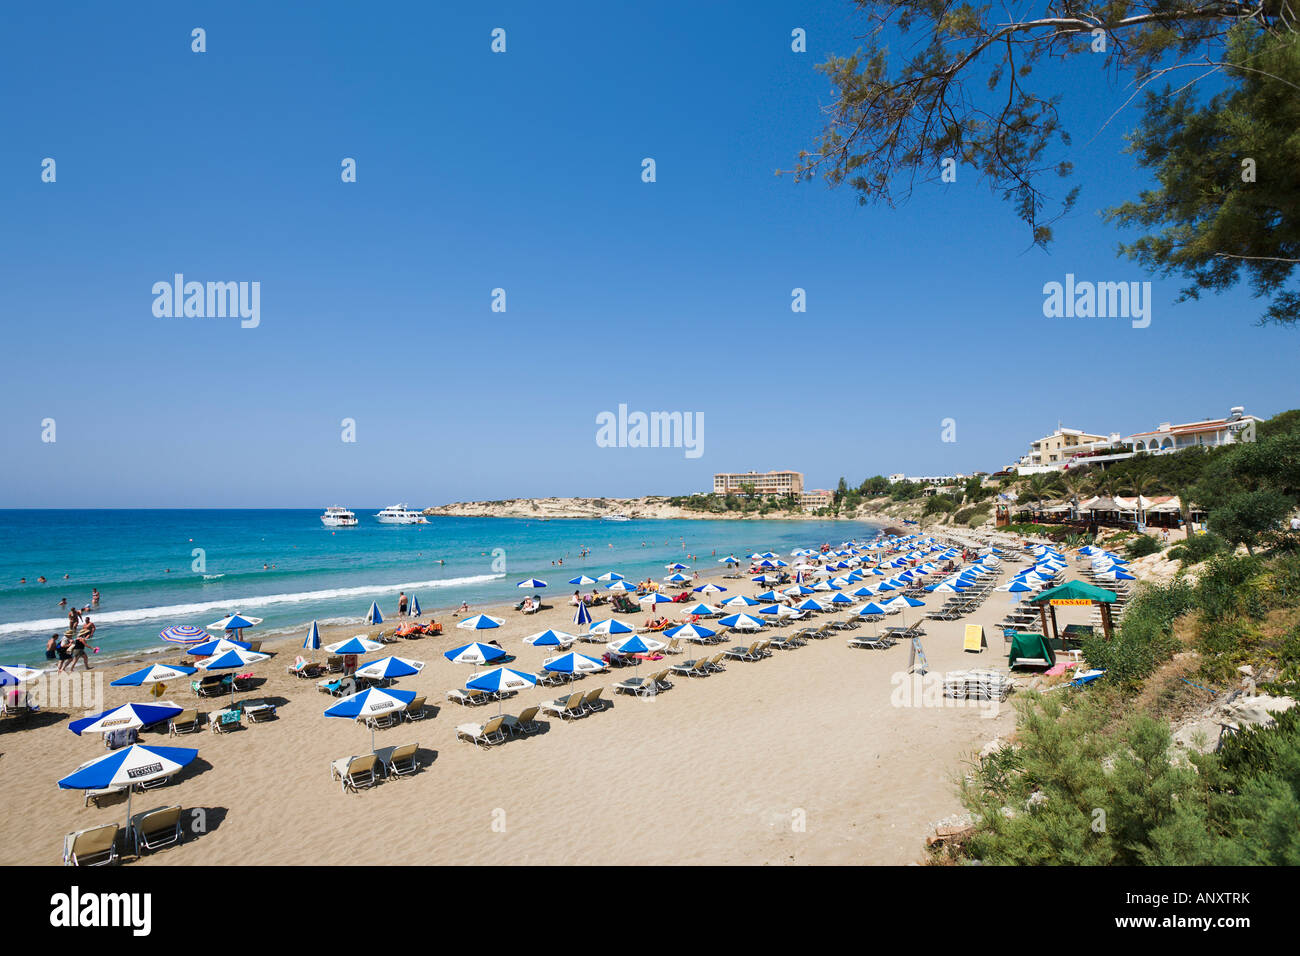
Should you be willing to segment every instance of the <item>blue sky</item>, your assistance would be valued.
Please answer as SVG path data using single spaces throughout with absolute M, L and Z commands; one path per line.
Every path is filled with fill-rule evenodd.
M 899 208 L 859 207 L 852 193 L 772 175 L 813 142 L 831 88 L 813 66 L 828 52 L 851 52 L 860 27 L 848 2 L 703 4 L 396 4 L 377 9 L 325 2 L 292 12 L 254 3 L 77 5 L 13 10 L 0 44 L 3 133 L 0 250 L 6 359 L 0 385 L 0 507 L 309 507 L 553 495 L 675 494 L 708 489 L 713 471 L 797 468 L 814 488 L 879 473 L 995 470 L 1057 424 L 1125 433 L 1245 407 L 1264 416 L 1294 406 L 1295 332 L 1253 325 L 1261 306 L 1244 291 L 1177 305 L 1178 281 L 1154 279 L 1154 319 L 1146 330 L 1117 319 L 1044 319 L 1042 285 L 1070 273 L 1101 282 L 1153 279 L 1114 254 L 1120 235 L 1096 214 L 1147 184 L 1121 149 L 1134 112 L 1100 128 L 1130 92 L 1085 59 L 1058 75 L 1083 197 L 1049 253 L 1029 248 L 1023 224 L 971 174 L 950 185 L 924 185 Z M 261 326 L 243 330 L 236 319 L 155 318 L 151 287 L 179 272 L 192 280 L 261 282 Z M 688 460 L 681 449 L 598 448 L 595 415 L 619 406 L 703 414 L 704 455 Z M 792 28 L 808 31 L 808 54 L 790 52 Z M 792 288 L 807 289 L 808 313 L 790 312 Z M 342 158 L 357 159 L 358 182 L 340 182 Z M 207 53 L 190 52 L 192 28 L 207 30 Z M 507 53 L 489 51 L 494 27 L 507 30 Z M 642 157 L 656 159 L 657 183 L 641 182 Z M 56 159 L 57 183 L 41 183 L 40 162 Z M 356 443 L 340 441 L 342 418 L 356 420 Z M 940 441 L 942 419 L 956 420 L 957 442 Z M 506 289 L 507 312 L 489 310 L 495 287 Z M 55 419 L 57 441 L 41 441 L 43 419 Z

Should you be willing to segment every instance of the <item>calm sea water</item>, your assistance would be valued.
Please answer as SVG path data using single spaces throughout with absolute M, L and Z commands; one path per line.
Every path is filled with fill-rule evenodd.
M 180 623 L 204 626 L 236 610 L 265 620 L 253 635 L 265 637 L 302 627 L 313 618 L 323 623 L 359 622 L 375 599 L 386 617 L 395 613 L 398 591 L 417 596 L 424 610 L 455 607 L 465 600 L 475 607 L 516 601 L 523 593 L 514 583 L 533 576 L 548 582 L 551 598 L 567 599 L 574 587 L 565 582 L 583 572 L 593 577 L 612 569 L 631 579 L 666 576 L 664 565 L 679 560 L 709 574 L 720 567 L 715 558 L 769 550 L 785 555 L 792 549 L 871 536 L 873 525 L 843 522 L 646 520 L 629 521 L 432 518 L 427 525 L 389 526 L 374 521 L 375 508 L 353 508 L 361 523 L 354 529 L 327 529 L 319 522 L 320 510 L 0 510 L 0 664 L 43 664 L 45 639 L 66 627 L 68 612 L 57 603 L 66 596 L 71 607 L 89 605 L 92 586 L 101 591 L 95 640 L 101 655 L 169 649 L 159 638 L 161 628 Z

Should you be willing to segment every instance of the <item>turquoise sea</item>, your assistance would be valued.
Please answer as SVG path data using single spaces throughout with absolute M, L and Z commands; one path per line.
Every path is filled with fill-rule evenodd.
M 207 625 L 236 610 L 265 620 L 250 636 L 267 637 L 299 629 L 314 618 L 322 623 L 360 622 L 373 600 L 387 617 L 395 612 L 399 590 L 417 596 L 424 611 L 452 608 L 467 600 L 475 608 L 512 603 L 526 593 L 514 583 L 534 576 L 549 583 L 546 594 L 565 600 L 575 588 L 566 582 L 582 572 L 594 578 L 611 569 L 633 580 L 667 575 L 664 565 L 679 560 L 709 575 L 720 568 L 716 558 L 770 550 L 786 556 L 792 549 L 870 537 L 875 527 L 865 523 L 802 521 L 633 520 L 629 522 L 432 517 L 426 525 L 381 525 L 372 517 L 379 507 L 353 508 L 360 525 L 349 529 L 325 529 L 318 510 L 0 510 L 0 664 L 43 664 L 45 639 L 67 627 L 67 612 L 58 601 L 79 607 L 89 604 L 92 587 L 101 591 L 101 606 L 89 614 L 98 626 L 94 641 L 101 656 L 170 649 L 159 638 L 160 629 L 175 624 Z

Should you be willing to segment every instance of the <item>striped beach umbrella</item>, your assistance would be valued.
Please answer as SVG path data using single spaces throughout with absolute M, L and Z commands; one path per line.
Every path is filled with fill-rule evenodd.
M 192 675 L 197 672 L 196 668 L 172 665 L 154 664 L 119 678 L 111 682 L 111 686 L 138 686 L 151 685 Z
M 185 646 L 195 645 L 209 640 L 209 635 L 204 629 L 193 625 L 176 625 L 164 629 L 160 634 L 163 641 Z
M 303 649 L 315 651 L 320 649 L 321 645 L 321 639 L 317 621 L 313 620 L 309 627 L 307 635 L 302 645 Z
M 498 695 L 498 713 L 501 714 L 503 694 L 521 691 L 536 685 L 539 680 L 534 674 L 515 670 L 505 667 L 498 667 L 476 676 L 465 684 L 467 689 Z
M 569 580 L 567 583 L 580 586 L 593 585 L 598 583 L 596 579 L 583 575 L 579 575 L 579 576 Z
M 666 582 L 674 584 L 686 584 L 691 582 L 693 578 L 680 572 L 677 572 L 664 579 Z
M 261 618 L 242 616 L 238 614 L 233 614 L 207 626 L 209 631 L 241 631 L 246 628 L 254 627 L 263 622 Z
M 195 657 L 207 657 L 225 653 L 231 650 L 247 650 L 252 646 L 248 643 L 226 638 L 220 638 L 209 642 L 191 647 L 187 653 Z
M 670 638 L 678 638 L 698 640 L 716 637 L 716 632 L 706 627 L 691 623 L 687 623 L 668 629 L 664 635 Z
M 38 678 L 43 674 L 41 670 L 20 665 L 0 665 L 0 686 L 14 685 Z
M 717 613 L 718 609 L 707 604 L 703 603 L 698 603 L 686 609 L 684 613 L 695 616 L 708 616 Z
M 529 578 L 516 584 L 516 588 L 539 589 L 548 587 L 547 582 L 534 578 Z
M 499 627 L 504 623 L 503 619 L 495 618 L 488 615 L 480 614 L 462 620 L 457 623 L 456 627 L 460 629 L 475 630 L 495 629 Z
M 419 618 L 422 613 L 418 599 L 413 593 L 410 600 L 410 616 Z
M 372 601 L 372 604 L 365 616 L 365 623 L 372 625 L 383 623 L 383 617 L 378 606 L 377 601 Z
M 746 606 L 750 607 L 758 605 L 760 602 L 745 595 L 738 595 L 720 602 L 722 607 L 733 607 Z
M 666 645 L 658 640 L 641 635 L 635 635 L 630 637 L 608 643 L 607 647 L 612 651 L 623 654 L 634 654 L 649 653 L 663 649 Z
M 711 583 L 707 583 L 692 589 L 696 593 L 709 594 L 722 593 L 727 592 L 728 588 Z
M 806 611 L 814 611 L 821 612 L 827 609 L 825 605 L 816 599 L 810 597 L 795 605 L 796 608 Z
M 598 580 L 602 582 L 607 582 L 620 581 L 624 580 L 624 576 L 612 570 L 610 570 L 600 575 Z
M 644 604 L 651 604 L 674 603 L 673 599 L 659 592 L 653 592 L 639 598 L 638 602 Z
M 764 626 L 762 621 L 748 614 L 742 613 L 738 613 L 724 617 L 719 620 L 719 624 L 737 630 L 759 630 Z
M 618 620 L 611 619 L 594 623 L 588 628 L 588 633 L 605 635 L 614 634 L 629 634 L 633 633 L 634 629 L 628 625 Z
M 634 585 L 630 584 L 624 580 L 618 580 L 606 585 L 607 589 L 611 591 L 622 592 L 635 592 L 638 588 Z
M 72 721 L 68 725 L 69 730 L 79 736 L 89 733 L 106 733 L 119 730 L 147 727 L 170 719 L 183 711 L 181 707 L 165 704 L 143 704 L 129 703 L 91 716 Z
M 666 569 L 676 571 L 689 570 L 691 567 L 680 562 L 676 562 L 671 564 L 665 565 Z
M 581 625 L 590 623 L 592 619 L 588 608 L 585 603 L 579 603 L 576 607 L 573 619 L 573 623 Z

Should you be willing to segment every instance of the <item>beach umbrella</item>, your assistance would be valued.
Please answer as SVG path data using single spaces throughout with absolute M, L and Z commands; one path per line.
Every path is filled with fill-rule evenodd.
M 674 603 L 672 599 L 661 593 L 657 592 L 653 592 L 637 599 L 639 603 L 651 604 Z
M 762 603 L 776 603 L 780 601 L 781 597 L 774 590 L 770 589 L 755 596 L 756 600 Z
M 94 790 L 122 787 L 126 788 L 128 793 L 125 830 L 130 833 L 131 799 L 135 784 L 148 782 L 175 773 L 197 758 L 197 750 L 188 748 L 157 747 L 134 744 L 82 764 L 72 773 L 56 782 L 60 789 L 75 790 Z
M 665 636 L 671 638 L 704 639 L 716 636 L 716 632 L 706 627 L 690 623 L 685 623 L 669 629 L 665 632 Z
M 749 606 L 757 606 L 760 602 L 745 595 L 738 595 L 721 602 L 722 607 Z
M 516 588 L 539 589 L 544 588 L 548 586 L 546 582 L 540 580 L 535 578 L 529 578 L 516 584 Z
M 689 570 L 690 566 L 678 562 L 666 565 L 666 569 L 676 571 Z
M 607 582 L 620 581 L 624 580 L 624 576 L 614 571 L 610 570 L 600 575 L 598 581 Z
M 920 607 L 925 606 L 925 602 L 905 596 L 901 595 L 886 603 L 888 606 L 899 607 L 902 612 L 902 619 L 905 627 L 907 626 L 905 612 L 906 607 Z
M 634 629 L 621 621 L 611 619 L 598 622 L 591 625 L 587 631 L 591 634 L 628 634 L 633 633 Z
M 573 623 L 580 625 L 590 623 L 592 619 L 588 608 L 585 603 L 579 603 L 575 609 L 575 613 L 573 619 Z
M 410 602 L 410 615 L 414 617 L 420 617 L 422 613 L 417 597 L 413 594 L 412 594 Z
M 307 635 L 302 645 L 303 649 L 315 651 L 321 649 L 321 638 L 317 621 L 313 620 L 309 627 Z
M 147 727 L 169 719 L 182 712 L 183 708 L 167 704 L 141 704 L 129 703 L 91 716 L 72 721 L 68 725 L 69 730 L 79 736 L 89 733 L 106 733 L 119 730 Z
M 750 615 L 743 613 L 738 613 L 720 619 L 718 624 L 737 630 L 754 630 L 761 629 L 763 625 L 762 621 Z
M 727 592 L 728 588 L 711 583 L 709 583 L 693 588 L 694 593 L 710 594 Z
M 827 607 L 814 598 L 808 598 L 794 606 L 799 609 L 806 611 L 825 611 Z
M 358 720 L 364 720 L 403 710 L 413 701 L 416 695 L 415 691 L 404 691 L 393 689 L 369 688 L 358 693 L 347 696 L 324 712 L 325 717 Z M 371 724 L 372 742 L 372 754 L 375 750 L 374 741 L 374 728 Z
M 684 613 L 695 616 L 708 616 L 717 613 L 717 608 L 704 603 L 698 603 L 685 609 Z
M 325 650 L 331 654 L 338 655 L 362 655 L 382 649 L 384 645 L 380 642 L 372 640 L 363 635 L 358 636 L 326 646 Z
M 628 583 L 624 580 L 620 579 L 606 585 L 607 589 L 611 591 L 626 592 L 635 592 L 637 587 Z
M 574 673 L 593 672 L 603 670 L 607 665 L 602 660 L 574 652 L 570 652 L 547 661 L 543 663 L 543 669 L 555 673 Z
M 489 662 L 506 656 L 506 652 L 499 647 L 475 642 L 444 652 L 444 657 L 454 663 L 468 663 L 476 665 Z
M 204 657 L 219 654 L 238 649 L 247 650 L 252 646 L 247 643 L 226 638 L 220 638 L 209 642 L 191 647 L 186 653 L 196 657 Z
M 831 605 L 842 606 L 854 603 L 852 598 L 843 593 L 837 593 L 828 600 Z
M 523 643 L 533 646 L 567 646 L 576 640 L 576 636 L 563 632 L 548 629 L 522 638 Z
M 877 616 L 885 616 L 888 612 L 886 608 L 875 602 L 869 602 L 862 607 L 858 609 L 857 614 L 864 617 Z
M 43 674 L 41 670 L 20 665 L 0 665 L 0 686 L 6 686 L 10 684 L 18 684 L 38 678 Z
M 717 563 L 738 564 L 739 561 L 734 554 L 730 554 L 723 558 L 717 559 Z
M 475 677 L 466 683 L 466 689 L 481 691 L 498 695 L 499 713 L 501 712 L 501 693 L 523 690 L 536 685 L 538 679 L 534 674 L 518 671 L 505 667 L 497 667 Z
M 692 578 L 679 572 L 678 572 L 665 578 L 665 582 L 676 584 L 683 584 L 691 582 Z
M 481 614 L 459 621 L 456 626 L 457 628 L 475 630 L 493 629 L 499 627 L 504 623 L 503 619 L 499 619 L 484 614 Z
M 201 628 L 193 625 L 176 625 L 164 629 L 160 634 L 161 639 L 170 643 L 188 646 L 201 643 L 210 639 L 208 633 Z
M 649 653 L 663 649 L 667 645 L 655 639 L 639 635 L 635 635 L 618 641 L 611 642 L 606 645 L 609 650 L 617 653 L 635 655 Z M 636 666 L 639 671 L 639 657 Z
M 111 682 L 111 686 L 139 686 L 156 684 L 162 682 L 192 675 L 197 672 L 196 668 L 171 665 L 155 664 L 131 673 Z
M 233 614 L 207 626 L 209 631 L 235 631 L 237 637 L 241 636 L 243 629 L 256 626 L 262 622 L 261 618 L 242 616 L 238 614 Z
M 366 624 L 373 625 L 383 623 L 383 617 L 378 606 L 377 601 L 372 601 L 372 605 L 366 614 L 364 620 Z
M 271 655 L 240 648 L 235 648 L 213 656 L 199 662 L 196 666 L 206 671 L 234 670 L 267 660 Z M 231 680 L 231 699 L 233 703 L 235 681 Z
M 567 583 L 580 586 L 587 585 L 594 585 L 598 583 L 596 579 L 583 575 L 579 575 L 579 576 L 569 580 Z
M 390 679 L 418 674 L 426 667 L 424 662 L 393 656 L 389 656 L 368 663 L 356 670 L 355 676 L 373 679 Z

